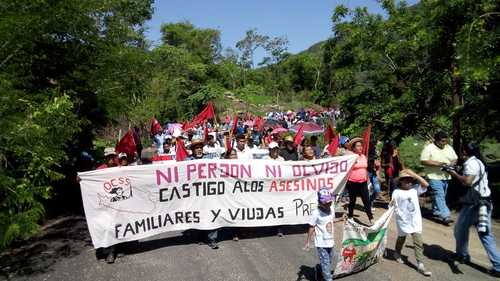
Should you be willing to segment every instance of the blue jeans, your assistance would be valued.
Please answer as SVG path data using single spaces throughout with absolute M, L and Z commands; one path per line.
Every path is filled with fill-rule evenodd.
M 376 174 L 373 174 L 369 172 L 368 175 L 370 181 L 373 187 L 373 191 L 370 195 L 370 201 L 373 202 L 377 197 L 377 196 L 381 191 L 381 187 L 377 177 Z
M 317 247 L 317 250 L 321 267 L 323 279 L 326 281 L 331 281 L 332 279 L 332 272 L 331 274 L 332 268 L 332 261 L 333 249 L 331 248 L 327 248 Z
M 448 185 L 448 180 L 429 180 L 430 187 L 432 188 L 432 193 L 433 197 L 432 208 L 433 215 L 442 218 L 440 219 L 445 219 L 450 217 L 450 211 L 446 203 L 446 197 Z
M 473 224 L 477 228 L 479 207 L 470 205 L 464 205 L 461 209 L 454 228 L 454 234 L 456 241 L 456 252 L 459 257 L 464 258 L 470 258 L 468 251 L 469 229 Z M 491 208 L 488 209 L 488 233 L 477 233 L 486 251 L 494 270 L 500 271 L 500 255 L 496 247 L 495 238 L 491 230 Z
M 215 243 L 217 242 L 218 234 L 218 229 L 214 229 L 216 230 L 211 230 L 207 231 L 207 236 L 209 244 L 210 243 Z

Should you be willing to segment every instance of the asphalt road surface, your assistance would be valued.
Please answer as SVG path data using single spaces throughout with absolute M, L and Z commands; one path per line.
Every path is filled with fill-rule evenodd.
M 305 229 L 299 226 L 284 228 L 289 231 L 284 238 L 278 238 L 272 228 L 243 229 L 240 241 L 232 241 L 230 232 L 226 231 L 217 251 L 187 239 L 177 232 L 160 235 L 126 246 L 124 250 L 126 254 L 116 260 L 115 264 L 106 264 L 103 259 L 98 259 L 89 239 L 84 218 L 72 217 L 56 221 L 45 229 L 43 237 L 8 253 L 3 253 L 0 257 L 0 279 L 17 280 L 86 281 L 139 280 L 143 281 L 168 280 L 314 280 L 314 267 L 318 261 L 315 249 L 304 251 Z M 396 228 L 393 219 L 389 229 L 387 257 L 380 262 L 361 272 L 341 278 L 341 280 L 402 280 L 406 281 L 421 280 L 459 281 L 484 280 L 496 280 L 485 272 L 491 267 L 489 261 L 475 231 L 471 229 L 470 244 L 470 252 L 473 264 L 456 266 L 449 260 L 454 250 L 453 228 L 444 226 L 424 218 L 423 235 L 427 269 L 432 270 L 432 277 L 424 277 L 416 271 L 411 238 L 408 238 L 403 251 L 403 259 L 407 260 L 407 264 L 401 265 L 392 260 L 391 256 L 393 252 L 396 234 Z M 342 222 L 335 225 L 337 246 L 341 238 Z M 500 234 L 500 223 L 494 222 L 494 232 L 498 238 Z M 365 214 L 359 210 L 355 211 L 360 221 L 366 220 Z M 385 210 L 380 208 L 375 213 L 377 218 Z

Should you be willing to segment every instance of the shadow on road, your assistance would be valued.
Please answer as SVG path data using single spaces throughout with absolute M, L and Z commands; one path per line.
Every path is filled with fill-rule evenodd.
M 456 274 L 464 274 L 459 268 L 457 262 L 453 258 L 455 253 L 451 251 L 445 249 L 438 245 L 430 245 L 424 244 L 424 255 L 428 257 L 429 259 L 441 261 L 448 264 L 452 272 Z M 488 269 L 482 266 L 472 262 L 470 262 L 465 265 L 467 265 L 478 271 L 488 274 Z
M 183 231 L 183 235 L 146 241 L 142 241 L 139 243 L 129 243 L 121 247 L 123 253 L 129 255 L 142 253 L 162 248 L 173 246 L 206 243 L 206 231 L 191 230 Z M 249 227 L 227 228 L 223 228 L 219 230 L 218 241 L 225 241 L 233 239 L 233 233 L 236 231 L 240 240 L 251 239 L 275 236 L 277 235 L 278 226 L 273 227 Z M 286 225 L 281 227 L 284 235 L 303 234 L 307 232 L 307 225 Z
M 39 235 L 29 240 L 15 244 L 8 250 L 0 254 L 0 276 L 9 279 L 14 276 L 22 276 L 40 273 L 49 272 L 54 264 L 61 259 L 76 256 L 85 249 L 92 246 L 85 219 L 84 217 L 67 217 L 56 221 L 43 229 Z
M 447 264 L 450 268 L 451 271 L 455 274 L 463 274 L 463 273 L 458 267 L 455 263 L 453 259 L 455 253 L 446 249 L 445 249 L 438 245 L 429 245 L 424 243 L 424 255 L 428 258 L 432 260 L 440 261 Z
M 299 268 L 299 272 L 297 274 L 297 281 L 306 280 L 315 280 L 315 271 L 314 267 L 311 267 L 303 265 Z

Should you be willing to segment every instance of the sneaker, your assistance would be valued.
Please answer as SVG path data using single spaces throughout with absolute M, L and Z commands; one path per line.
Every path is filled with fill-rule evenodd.
M 393 257 L 395 260 L 397 262 L 401 264 L 404 264 L 404 261 L 402 259 L 400 254 L 396 253 L 394 253 Z
M 107 255 L 105 259 L 106 263 L 111 264 L 113 264 L 115 261 L 115 255 L 114 251 L 110 251 Z
M 284 236 L 283 231 L 282 233 L 281 231 L 277 233 L 277 236 L 281 238 L 285 237 Z
M 442 224 L 446 226 L 448 226 L 453 222 L 450 217 L 446 217 L 448 218 L 443 218 L 442 220 Z
M 215 242 L 211 242 L 207 245 L 212 249 L 214 249 L 214 250 L 219 248 L 218 244 Z
M 417 271 L 423 275 L 427 277 L 433 276 L 432 275 L 432 273 L 430 271 L 426 270 L 424 265 L 423 263 L 419 263 L 418 266 Z
M 499 271 L 492 269 L 488 272 L 492 277 L 499 278 L 500 278 L 500 271 Z
M 237 242 L 238 240 L 239 242 L 239 237 L 238 236 L 234 236 L 233 239 L 233 241 Z
M 456 255 L 454 258 L 456 262 L 458 262 L 460 264 L 470 264 L 471 262 L 470 256 L 462 256 Z
M 372 207 L 371 209 L 372 213 L 376 211 L 376 210 L 377 209 Z

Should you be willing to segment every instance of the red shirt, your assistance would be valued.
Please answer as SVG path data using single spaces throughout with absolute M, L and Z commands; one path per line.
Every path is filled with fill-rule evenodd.
M 96 168 L 97 170 L 104 169 L 108 168 L 107 164 L 102 164 Z

